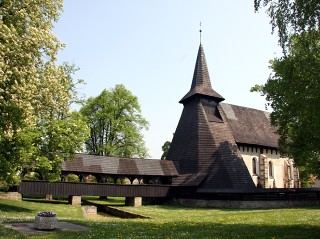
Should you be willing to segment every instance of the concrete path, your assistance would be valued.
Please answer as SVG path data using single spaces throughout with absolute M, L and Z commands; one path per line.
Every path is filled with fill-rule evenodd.
M 5 227 L 8 228 L 15 230 L 23 234 L 40 234 L 55 231 L 75 231 L 73 232 L 81 231 L 90 230 L 90 228 L 85 226 L 77 225 L 72 223 L 66 222 L 57 222 L 57 228 L 53 230 L 39 230 L 34 227 L 34 223 L 18 223 L 4 224 Z

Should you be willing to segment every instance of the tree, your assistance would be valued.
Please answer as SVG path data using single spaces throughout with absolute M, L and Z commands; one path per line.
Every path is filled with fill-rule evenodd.
M 256 12 L 261 8 L 266 7 L 271 20 L 270 23 L 272 27 L 272 34 L 276 28 L 278 29 L 279 43 L 283 50 L 285 54 L 287 50 L 287 44 L 292 34 L 300 34 L 304 33 L 308 31 L 318 31 L 320 23 L 320 4 L 319 0 L 258 0 L 254 0 L 254 7 Z
M 265 85 L 261 86 L 256 86 L 255 90 L 259 90 L 266 98 L 273 110 L 271 114 L 272 124 L 277 126 L 280 137 L 279 146 L 280 144 L 280 151 L 284 154 L 294 158 L 297 165 L 301 167 L 302 177 L 309 174 L 320 175 L 320 113 L 319 109 L 320 101 L 320 31 L 314 31 L 292 36 L 288 45 L 288 54 L 281 58 L 273 60 L 271 66 L 273 73 Z M 317 40 L 311 42 L 310 38 Z
M 267 105 L 271 106 L 273 110 L 271 117 L 272 124 L 278 128 L 278 132 L 280 136 L 279 144 L 281 153 L 295 159 L 295 163 L 300 167 L 300 176 L 304 181 L 311 174 L 320 176 L 320 151 L 319 136 L 320 131 L 318 123 L 320 119 L 318 107 L 320 103 L 319 93 L 320 93 L 319 73 L 320 65 L 320 4 L 319 0 L 263 0 L 254 0 L 255 10 L 257 11 L 263 7 L 267 7 L 267 11 L 271 19 L 272 34 L 277 27 L 279 38 L 279 43 L 283 50 L 284 56 L 271 61 L 271 66 L 272 72 L 266 84 L 253 86 L 251 91 L 258 91 L 267 98 Z
M 163 155 L 162 153 L 161 160 L 162 160 L 166 159 L 168 151 L 169 151 L 170 146 L 171 142 L 170 141 L 166 141 L 162 147 Z
M 62 0 L 43 0 L 39 1 L 27 0 L 1 0 L 0 5 L 0 129 L 0 180 L 11 182 L 19 180 L 19 173 L 25 173 L 31 170 L 39 171 L 42 178 L 51 179 L 57 177 L 60 170 L 59 166 L 62 160 L 70 159 L 72 151 L 79 150 L 87 132 L 86 127 L 82 122 L 80 115 L 70 111 L 70 103 L 76 99 L 76 86 L 71 77 L 75 70 L 74 66 L 66 64 L 59 65 L 56 63 L 58 51 L 63 48 L 63 44 L 51 33 L 53 22 L 58 20 L 62 7 Z
M 92 154 L 100 155 L 126 157 L 139 157 L 143 158 L 147 156 L 147 150 L 144 145 L 143 136 L 140 132 L 144 129 L 147 129 L 148 123 L 142 116 L 140 106 L 138 102 L 138 98 L 134 95 L 122 85 L 117 85 L 109 91 L 105 90 L 97 97 L 88 99 L 80 111 L 87 121 L 88 126 L 90 130 L 90 137 L 86 142 L 87 151 Z

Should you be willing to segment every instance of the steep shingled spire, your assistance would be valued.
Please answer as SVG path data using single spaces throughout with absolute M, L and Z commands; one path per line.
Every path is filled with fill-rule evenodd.
M 180 102 L 184 107 L 167 155 L 167 160 L 172 160 L 180 176 L 172 180 L 174 185 L 191 186 L 195 186 L 196 193 L 202 193 L 209 192 L 216 189 L 251 189 L 255 187 L 250 174 L 238 150 L 236 142 L 225 120 L 224 116 L 219 103 L 225 99 L 212 89 L 205 57 L 202 45 L 200 44 L 192 82 L 190 90 Z
M 204 52 L 201 42 L 200 44 L 196 61 L 195 68 L 192 83 L 190 90 L 180 101 L 179 103 L 184 103 L 189 98 L 197 94 L 199 94 L 215 98 L 216 101 L 219 102 L 224 100 L 224 98 L 219 94 L 213 90 L 211 84 L 208 69 Z

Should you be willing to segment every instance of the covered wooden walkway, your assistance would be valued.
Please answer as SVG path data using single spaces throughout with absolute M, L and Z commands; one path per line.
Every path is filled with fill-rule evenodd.
M 37 195 L 73 195 L 78 196 L 82 195 L 95 196 L 106 196 L 129 197 L 167 197 L 171 196 L 170 187 L 169 185 L 155 185 L 151 184 L 147 185 L 115 184 L 102 183 L 72 182 L 58 182 L 36 181 L 32 180 L 28 181 L 26 180 L 21 182 L 19 187 L 19 191 L 22 195 L 26 194 Z
M 81 205 L 81 196 L 95 196 L 118 197 L 126 197 L 126 205 L 131 206 L 138 206 L 142 205 L 142 198 L 161 198 L 172 197 L 173 195 L 174 188 L 169 185 L 145 184 L 139 184 L 135 185 L 129 184 L 119 184 L 99 183 L 77 182 L 51 182 L 45 181 L 25 180 L 20 183 L 19 189 L 19 193 L 23 195 L 32 195 L 43 196 L 48 195 L 61 196 L 65 196 L 65 195 L 69 197 L 69 203 L 73 205 Z

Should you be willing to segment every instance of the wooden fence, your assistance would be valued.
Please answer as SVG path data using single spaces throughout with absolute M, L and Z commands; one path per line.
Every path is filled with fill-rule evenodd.
M 138 185 L 124 184 L 93 183 L 81 182 L 59 182 L 33 181 L 21 181 L 19 188 L 19 192 L 23 195 L 70 195 L 79 196 L 83 195 L 98 196 L 140 197 L 162 197 L 189 198 L 209 200 L 241 200 L 248 201 L 252 200 L 256 201 L 263 200 L 277 201 L 282 200 L 315 200 L 319 201 L 320 197 L 320 188 L 303 188 L 291 189 L 287 188 L 277 189 L 264 189 L 242 190 L 223 189 L 211 190 L 205 190 L 197 189 L 194 187 L 182 187 L 169 185 L 149 184 L 142 184 Z
M 23 195 L 44 195 L 48 194 L 53 195 L 80 195 L 103 196 L 109 196 L 132 197 L 170 197 L 170 186 L 166 185 L 134 185 L 118 184 L 96 183 L 88 183 L 58 182 L 36 181 L 21 181 L 19 188 L 19 192 Z

